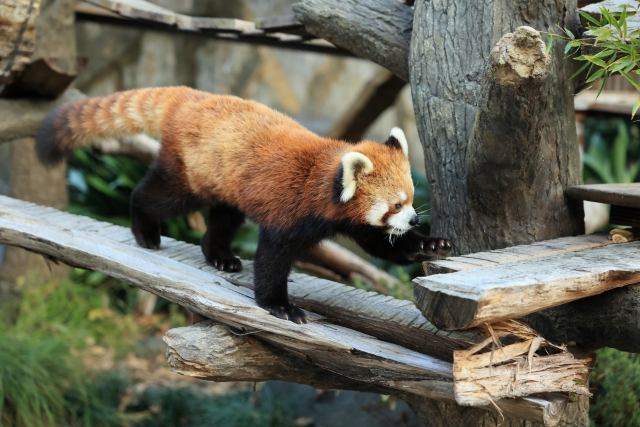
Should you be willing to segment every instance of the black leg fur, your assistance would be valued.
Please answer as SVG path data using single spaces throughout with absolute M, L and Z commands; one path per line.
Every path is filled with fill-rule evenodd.
M 231 248 L 231 244 L 235 236 L 238 229 L 244 221 L 245 217 L 239 210 L 231 206 L 224 204 L 219 204 L 210 207 L 207 219 L 207 230 L 201 241 L 201 247 L 207 263 L 222 271 L 235 272 L 242 270 L 242 265 L 240 259 L 234 255 Z
M 254 263 L 255 285 L 254 290 L 257 304 L 279 318 L 292 321 L 299 324 L 308 322 L 306 316 L 302 310 L 290 304 L 288 298 L 287 280 L 295 254 L 298 248 L 293 246 L 290 239 L 285 240 L 274 232 L 261 228 Z
M 133 191 L 131 199 L 131 228 L 138 244 L 145 248 L 157 250 L 160 246 L 160 220 L 187 213 L 201 208 L 203 204 L 198 198 L 181 190 L 178 183 L 159 165 L 155 163 L 143 180 Z
M 401 236 L 393 236 L 390 242 L 389 235 L 382 230 L 369 227 L 350 230 L 347 234 L 351 237 L 366 251 L 373 256 L 399 264 L 404 265 L 436 258 L 436 257 L 444 255 L 451 250 L 451 245 L 447 239 L 427 237 L 415 231 L 410 230 Z

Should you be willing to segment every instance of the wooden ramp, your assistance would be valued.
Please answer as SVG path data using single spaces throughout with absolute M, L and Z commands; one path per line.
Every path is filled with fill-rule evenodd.
M 449 330 L 464 329 L 482 324 L 521 317 L 530 313 L 601 293 L 614 288 L 640 282 L 640 241 L 615 244 L 605 234 L 568 237 L 492 251 L 448 258 L 444 260 L 424 263 L 425 271 L 429 276 L 414 279 L 414 290 L 418 306 L 426 317 L 438 327 Z
M 452 363 L 409 348 L 409 344 L 423 352 L 444 353 L 480 342 L 476 333 L 441 333 L 425 320 L 411 303 L 294 273 L 289 283 L 290 293 L 297 304 L 327 315 L 309 314 L 310 324 L 299 325 L 273 317 L 255 305 L 250 287 L 251 263 L 244 262 L 245 272 L 238 274 L 221 274 L 206 265 L 199 247 L 163 237 L 161 251 L 150 251 L 138 247 L 128 229 L 6 197 L 0 197 L 0 243 L 18 246 L 58 259 L 69 264 L 102 272 L 160 296 L 216 321 L 236 328 L 314 365 L 353 380 L 378 386 L 382 389 L 393 390 L 441 400 L 454 400 Z M 557 424 L 569 403 L 563 395 L 547 393 L 542 397 L 528 397 L 496 400 L 497 405 L 504 413 L 549 425 Z M 343 325 L 361 328 L 362 332 Z

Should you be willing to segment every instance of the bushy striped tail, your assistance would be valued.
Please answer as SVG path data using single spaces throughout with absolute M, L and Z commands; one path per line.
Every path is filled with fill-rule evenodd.
M 53 166 L 67 158 L 71 151 L 81 146 L 106 138 L 116 138 L 143 133 L 159 138 L 166 113 L 176 105 L 186 101 L 191 101 L 209 96 L 209 94 L 185 87 L 167 87 L 142 89 L 119 92 L 109 96 L 86 99 L 63 105 L 50 112 L 41 123 L 36 136 L 36 148 L 39 159 L 44 165 Z

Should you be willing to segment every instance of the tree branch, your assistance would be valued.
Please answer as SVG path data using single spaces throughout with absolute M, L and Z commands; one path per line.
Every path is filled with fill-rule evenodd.
M 354 0 L 305 0 L 293 5 L 293 10 L 296 17 L 305 27 L 308 32 L 322 38 L 363 58 L 368 59 L 386 68 L 405 81 L 409 81 L 409 68 L 408 64 L 409 50 L 413 21 L 413 9 L 395 0 L 378 0 L 365 2 Z
M 163 338 L 167 345 L 167 358 L 170 369 L 179 374 L 218 382 L 239 381 L 249 381 L 258 382 L 270 380 L 277 380 L 307 384 L 320 389 L 344 389 L 384 393 L 389 393 L 391 389 L 353 380 L 310 364 L 275 347 L 257 340 L 239 331 L 235 332 L 227 326 L 208 320 L 187 327 L 170 329 Z

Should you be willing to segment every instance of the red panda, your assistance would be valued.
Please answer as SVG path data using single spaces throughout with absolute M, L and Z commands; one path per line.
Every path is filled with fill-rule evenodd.
M 255 294 L 258 305 L 277 317 L 298 323 L 307 322 L 304 312 L 288 302 L 287 279 L 294 258 L 323 240 L 338 234 L 349 236 L 371 255 L 401 264 L 407 264 L 445 254 L 452 248 L 446 239 L 426 237 L 410 229 L 419 222 L 412 204 L 414 190 L 410 170 L 407 141 L 400 128 L 394 128 L 384 145 L 367 140 L 354 144 L 318 136 L 287 117 L 261 104 L 231 96 L 214 95 L 184 87 L 170 87 L 133 90 L 67 104 L 52 110 L 40 126 L 35 140 L 39 160 L 46 165 L 58 164 L 75 148 L 98 139 L 144 133 L 161 138 L 160 156 L 131 196 L 131 229 L 139 246 L 157 250 L 160 245 L 160 220 L 208 207 L 207 229 L 201 241 L 202 250 L 207 262 L 222 271 L 240 271 L 242 262 L 231 251 L 231 242 L 246 216 L 259 225 L 258 247 L 255 257 Z

